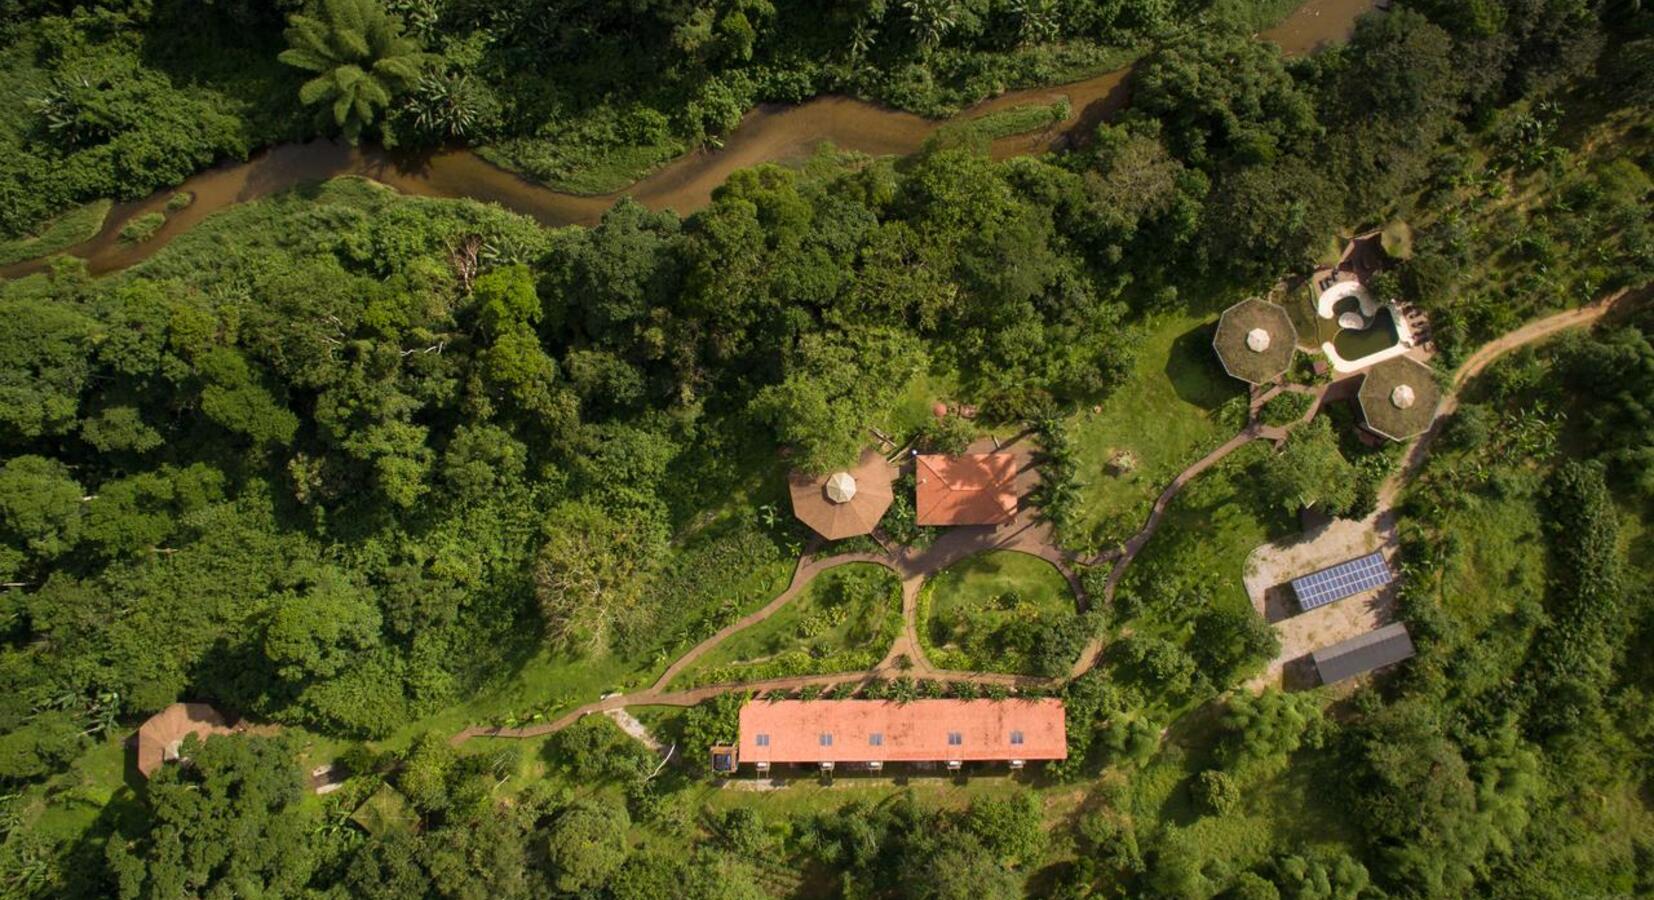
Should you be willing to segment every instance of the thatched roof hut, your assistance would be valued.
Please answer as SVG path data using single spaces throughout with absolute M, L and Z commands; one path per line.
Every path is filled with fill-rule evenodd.
M 1367 429 L 1390 440 L 1405 441 L 1426 431 L 1432 425 L 1441 396 L 1441 390 L 1430 367 L 1410 357 L 1402 356 L 1380 362 L 1366 370 L 1358 394 L 1358 400 Z
M 1280 306 L 1258 298 L 1251 298 L 1229 307 L 1221 316 L 1212 343 L 1226 372 L 1234 377 L 1253 384 L 1262 384 L 1278 378 L 1291 364 L 1297 340 L 1296 330 L 1287 311 Z
M 795 471 L 789 475 L 789 486 L 794 512 L 798 519 L 824 537 L 833 540 L 871 533 L 893 500 L 892 484 L 897 472 L 877 450 L 866 450 L 855 468 L 822 476 L 813 476 Z

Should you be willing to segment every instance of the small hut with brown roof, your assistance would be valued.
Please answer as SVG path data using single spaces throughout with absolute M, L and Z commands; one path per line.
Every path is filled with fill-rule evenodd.
M 209 736 L 233 734 L 244 730 L 240 724 L 226 718 L 211 705 L 204 703 L 181 702 L 170 705 L 141 724 L 136 736 L 137 769 L 147 779 L 166 762 L 179 759 L 180 747 L 186 737 L 193 735 L 203 740 Z
M 1019 498 L 1015 486 L 1018 464 L 1014 454 L 1000 452 L 958 455 L 920 455 L 916 457 L 916 523 L 925 526 L 996 525 L 1011 521 L 1017 514 Z
M 877 450 L 868 449 L 855 468 L 821 477 L 795 471 L 789 475 L 789 487 L 795 517 L 830 541 L 872 533 L 892 501 L 895 470 Z
M 1278 378 L 1291 364 L 1297 339 L 1297 332 L 1287 311 L 1279 305 L 1257 298 L 1250 298 L 1230 307 L 1221 316 L 1212 342 L 1226 373 L 1252 384 L 1262 384 Z
M 1382 361 L 1366 370 L 1358 393 L 1358 400 L 1367 429 L 1380 436 L 1397 441 L 1405 441 L 1426 431 L 1434 420 L 1442 394 L 1430 367 L 1408 356 L 1401 356 Z

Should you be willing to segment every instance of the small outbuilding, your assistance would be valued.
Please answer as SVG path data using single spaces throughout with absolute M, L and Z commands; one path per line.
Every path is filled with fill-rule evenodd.
M 1366 429 L 1378 435 L 1396 441 L 1408 440 L 1428 430 L 1434 420 L 1441 397 L 1441 391 L 1429 366 L 1408 356 L 1399 356 L 1380 362 L 1366 370 L 1357 395 Z
M 242 726 L 226 717 L 208 703 L 181 702 L 172 704 L 143 723 L 136 734 L 137 769 L 147 779 L 165 763 L 180 759 L 180 748 L 185 738 L 192 735 L 202 740 L 210 736 L 234 734 L 244 730 Z
M 710 758 L 712 771 L 716 774 L 723 775 L 733 774 L 738 766 L 739 758 L 737 746 L 723 744 L 710 747 Z
M 408 833 L 417 829 L 420 817 L 407 801 L 406 797 L 387 782 L 383 784 L 352 813 L 350 821 L 367 834 L 382 837 L 393 831 Z
M 1312 658 L 1322 684 L 1331 684 L 1400 662 L 1414 656 L 1416 651 L 1405 625 L 1398 622 L 1312 652 Z
M 1274 380 L 1283 374 L 1291 364 L 1297 340 L 1297 332 L 1287 311 L 1279 305 L 1257 298 L 1250 298 L 1230 307 L 1221 315 L 1213 341 L 1213 346 L 1226 372 L 1231 376 L 1252 384 L 1263 384 Z
M 892 484 L 897 472 L 876 449 L 865 451 L 856 467 L 822 476 L 814 476 L 795 471 L 789 475 L 790 495 L 796 517 L 825 538 L 835 540 L 872 533 L 893 500 Z
M 915 467 L 916 523 L 925 526 L 996 525 L 1013 520 L 1017 514 L 1020 499 L 1015 486 L 1019 465 L 1015 455 L 1007 452 L 953 455 L 917 455 Z

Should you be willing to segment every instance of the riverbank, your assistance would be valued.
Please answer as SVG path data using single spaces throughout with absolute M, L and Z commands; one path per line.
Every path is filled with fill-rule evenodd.
M 394 155 L 380 148 L 327 141 L 280 145 L 258 153 L 246 162 L 219 165 L 144 199 L 115 205 L 96 236 L 65 251 L 84 260 L 93 276 L 120 270 L 142 261 L 216 211 L 304 184 L 349 175 L 371 178 L 408 194 L 492 202 L 551 226 L 594 224 L 617 200 L 628 196 L 652 209 L 671 209 L 685 216 L 704 207 L 733 172 L 764 163 L 802 158 L 824 143 L 875 157 L 916 153 L 939 129 L 1024 106 L 1067 102 L 1073 114 L 1061 124 L 994 139 L 989 150 L 996 159 L 1048 152 L 1088 134 L 1127 103 L 1130 65 L 1075 83 L 1008 92 L 972 107 L 951 120 L 933 120 L 844 97 L 825 96 L 794 106 L 766 106 L 750 111 L 720 149 L 683 155 L 623 191 L 599 195 L 577 195 L 557 191 L 491 164 L 470 150 L 456 149 L 415 156 Z M 1258 39 L 1274 42 L 1289 56 L 1310 53 L 1348 37 L 1358 16 L 1376 7 L 1376 0 L 1308 0 Z M 120 230 L 132 219 L 165 210 L 171 196 L 186 191 L 196 198 L 188 208 L 173 211 L 150 238 L 138 244 L 119 240 Z M 0 267 L 0 278 L 18 278 L 46 269 L 49 257 Z

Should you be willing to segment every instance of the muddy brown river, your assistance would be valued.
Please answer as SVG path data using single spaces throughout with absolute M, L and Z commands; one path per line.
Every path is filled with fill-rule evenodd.
M 914 153 L 942 125 L 1023 104 L 1047 104 L 1066 97 L 1075 114 L 1047 130 L 1003 138 L 990 147 L 995 158 L 1044 152 L 1089 132 L 1126 103 L 1129 67 L 1070 84 L 1012 91 L 974 106 L 952 120 L 933 120 L 844 97 L 827 96 L 796 105 L 764 105 L 749 112 L 720 149 L 691 152 L 618 193 L 590 197 L 558 192 L 497 167 L 466 150 L 442 151 L 415 159 L 393 158 L 375 147 L 354 147 L 326 140 L 274 146 L 243 162 L 224 163 L 145 199 L 115 205 L 98 236 L 65 251 L 86 260 L 90 273 L 101 274 L 127 267 L 145 259 L 216 211 L 303 184 L 345 175 L 368 177 L 409 194 L 493 202 L 549 225 L 592 224 L 622 196 L 630 196 L 650 208 L 689 214 L 705 206 L 731 173 L 763 163 L 805 157 L 823 142 L 874 156 Z M 1377 5 L 1377 0 L 1307 0 L 1284 20 L 1260 35 L 1293 56 L 1347 39 L 1358 16 Z M 196 199 L 189 207 L 169 215 L 165 224 L 147 241 L 132 244 L 118 239 L 121 227 L 135 216 L 161 209 L 177 191 L 191 191 Z M 13 278 L 44 269 L 46 260 L 32 260 L 0 269 L 0 277 Z

